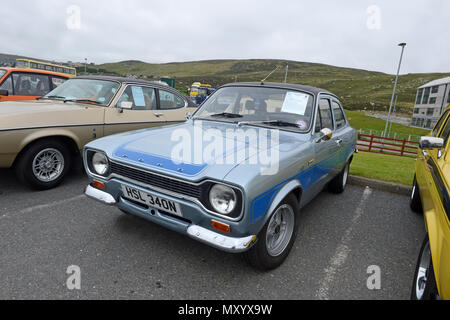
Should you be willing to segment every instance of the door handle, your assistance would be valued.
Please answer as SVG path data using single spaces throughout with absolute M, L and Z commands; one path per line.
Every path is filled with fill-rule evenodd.
M 154 113 L 155 116 L 159 118 L 160 117 L 165 115 L 162 113 Z
M 424 150 L 422 150 L 422 153 L 424 157 L 428 157 L 428 153 Z
M 336 142 L 338 146 L 341 146 L 343 142 L 343 140 L 342 139 L 338 139 L 334 141 Z

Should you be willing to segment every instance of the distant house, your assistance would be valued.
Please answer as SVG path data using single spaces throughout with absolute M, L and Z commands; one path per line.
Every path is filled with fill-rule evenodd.
M 426 128 L 432 128 L 438 120 L 444 109 L 450 102 L 450 77 L 444 78 L 432 81 L 418 88 L 411 124 L 414 126 Z

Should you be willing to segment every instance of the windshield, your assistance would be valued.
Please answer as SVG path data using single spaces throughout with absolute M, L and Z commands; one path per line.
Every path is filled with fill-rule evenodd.
M 262 87 L 226 87 L 219 90 L 209 98 L 195 114 L 193 118 L 234 122 L 249 124 L 266 125 L 278 125 L 283 124 L 290 129 L 294 129 L 302 131 L 308 131 L 311 125 L 312 113 L 313 115 L 314 97 L 310 94 L 291 90 Z
M 6 70 L 2 69 L 0 69 L 0 79 L 6 74 Z
M 118 90 L 120 85 L 119 83 L 111 81 L 84 79 L 70 79 L 65 82 L 43 97 L 43 99 L 55 99 L 69 101 L 91 101 L 104 106 L 108 105 Z

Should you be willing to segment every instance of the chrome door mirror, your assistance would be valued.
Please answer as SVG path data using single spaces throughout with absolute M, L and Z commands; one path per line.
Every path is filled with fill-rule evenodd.
M 316 141 L 316 143 L 318 143 L 322 141 L 327 141 L 331 139 L 333 135 L 332 130 L 328 128 L 323 128 L 319 133 L 319 137 Z
M 444 144 L 444 139 L 435 137 L 434 137 L 425 136 L 420 138 L 419 147 L 422 149 L 439 149 L 443 148 Z
M 122 101 L 122 102 L 119 103 L 121 104 L 118 104 L 119 113 L 123 113 L 123 111 L 124 109 L 129 110 L 131 110 L 133 106 L 133 102 L 126 101 Z

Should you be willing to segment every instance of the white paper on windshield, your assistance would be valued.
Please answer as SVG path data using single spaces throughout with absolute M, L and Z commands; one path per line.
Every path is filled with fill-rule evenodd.
M 305 115 L 306 109 L 309 99 L 310 95 L 296 92 L 287 92 L 281 111 L 281 112 L 292 113 L 301 115 Z
M 146 105 L 144 96 L 143 92 L 142 87 L 132 86 L 132 92 L 135 104 L 138 107 L 145 107 Z

